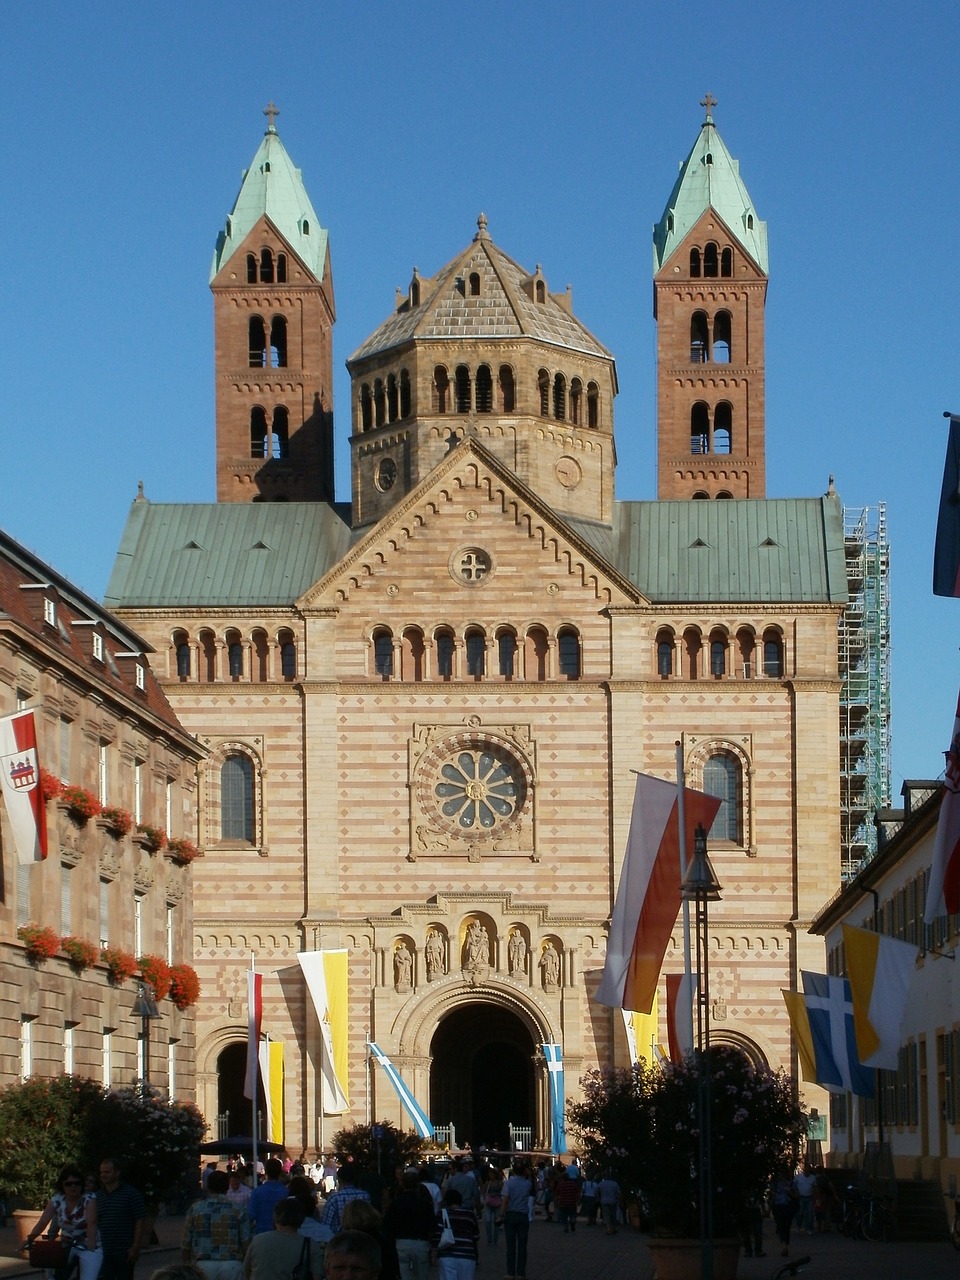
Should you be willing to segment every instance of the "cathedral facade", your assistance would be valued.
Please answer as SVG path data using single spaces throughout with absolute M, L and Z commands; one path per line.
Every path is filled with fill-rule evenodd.
M 264 975 L 264 1031 L 284 1042 L 286 1145 L 320 1149 L 344 1122 L 384 1117 L 408 1125 L 392 1087 L 369 1065 L 368 1041 L 388 1053 L 434 1124 L 454 1124 L 458 1139 L 501 1146 L 512 1124 L 537 1144 L 550 1135 L 546 1043 L 561 1044 L 569 1096 L 584 1069 L 629 1060 L 621 1015 L 595 1001 L 638 771 L 673 777 L 678 742 L 688 783 L 723 800 L 708 846 L 724 892 L 710 914 L 713 1037 L 773 1066 L 791 1068 L 793 1051 L 779 990 L 823 958 L 805 926 L 839 882 L 838 623 L 847 595 L 839 498 L 765 498 L 763 310 L 767 281 L 766 230 L 709 114 L 653 233 L 658 340 L 658 501 L 636 503 L 615 498 L 615 358 L 573 313 L 571 298 L 497 247 L 482 214 L 463 251 L 429 277 L 415 272 L 390 315 L 349 358 L 352 501 L 338 505 L 332 492 L 332 334 L 335 316 L 330 244 L 272 120 L 217 242 L 211 274 L 216 332 L 217 503 L 133 504 L 105 601 L 153 644 L 155 672 L 180 720 L 204 745 L 194 881 L 195 960 L 204 988 L 197 1015 L 198 1101 L 208 1118 L 239 1108 L 250 953 Z M 328 948 L 349 950 L 349 1112 L 323 1114 L 319 1029 L 296 954 Z M 679 936 L 667 954 L 666 971 L 682 967 Z

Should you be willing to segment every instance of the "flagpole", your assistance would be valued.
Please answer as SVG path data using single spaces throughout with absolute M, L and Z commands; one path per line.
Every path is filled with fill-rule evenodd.
M 690 906 L 688 897 L 684 897 L 682 902 L 685 987 L 691 998 L 684 1001 L 684 1015 L 687 1025 L 687 1043 L 692 1046 L 694 1042 L 693 1033 L 692 964 L 690 926 Z M 679 846 L 680 876 L 682 884 L 687 871 L 684 802 L 685 780 L 684 774 L 682 744 L 678 739 L 675 744 L 677 783 L 678 838 Z
M 259 1075 L 259 1035 L 255 1050 L 255 1069 L 253 1075 L 251 1106 L 251 1127 L 252 1149 L 253 1183 L 254 1187 L 259 1186 L 258 1171 L 258 1146 L 257 1123 L 257 1082 Z M 255 974 L 255 953 L 251 951 L 251 973 Z M 251 1013 L 248 1009 L 248 1018 Z

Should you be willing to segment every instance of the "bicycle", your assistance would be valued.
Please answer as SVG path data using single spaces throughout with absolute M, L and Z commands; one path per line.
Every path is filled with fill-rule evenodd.
M 863 1207 L 860 1218 L 859 1228 L 863 1238 L 869 1241 L 889 1240 L 894 1236 L 895 1226 L 892 1210 L 887 1202 L 879 1196 L 871 1196 Z
M 783 1280 L 787 1277 L 794 1277 L 812 1261 L 811 1256 L 807 1255 L 788 1262 L 779 1267 L 771 1280 Z

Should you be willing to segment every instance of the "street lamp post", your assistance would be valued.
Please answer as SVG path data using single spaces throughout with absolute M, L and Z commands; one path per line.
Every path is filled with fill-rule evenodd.
M 697 1013 L 697 1092 L 701 1261 L 701 1280 L 714 1280 L 713 1219 L 710 1039 L 708 902 L 719 900 L 721 887 L 707 853 L 707 832 L 699 823 L 694 834 L 694 853 L 682 882 L 682 897 L 695 903 L 696 929 Z
M 150 984 L 142 980 L 138 985 L 138 994 L 133 1011 L 134 1016 L 141 1018 L 142 1060 L 142 1083 L 144 1091 L 150 1082 L 150 1025 L 151 1021 L 160 1017 L 154 990 Z

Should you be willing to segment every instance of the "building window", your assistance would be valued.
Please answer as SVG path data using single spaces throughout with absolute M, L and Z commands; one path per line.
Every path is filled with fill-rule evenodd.
M 729 363 L 731 356 L 731 317 L 729 312 L 719 311 L 714 319 L 713 353 L 712 357 L 715 362 Z
M 436 366 L 434 371 L 433 392 L 434 411 L 439 414 L 443 414 L 448 411 L 449 379 L 445 366 Z
M 176 675 L 182 681 L 188 680 L 191 674 L 191 650 L 185 633 L 179 631 L 174 638 L 176 661 Z
M 575 378 L 571 381 L 570 388 L 570 421 L 575 425 L 581 425 L 582 417 L 583 386 L 581 379 Z
M 566 419 L 566 380 L 563 374 L 557 373 L 554 380 L 553 397 L 553 415 L 556 420 L 563 421 Z
M 134 954 L 138 957 L 144 953 L 143 936 L 143 913 L 144 895 L 140 893 L 134 893 L 134 902 L 133 920 L 134 930 Z
M 268 678 L 268 647 L 266 633 L 261 629 L 255 629 L 251 634 L 252 648 L 251 664 L 252 668 L 252 678 L 261 683 L 266 682 Z
M 165 829 L 169 834 L 173 834 L 173 802 L 174 786 L 173 779 L 167 778 L 165 784 L 164 806 L 165 824 Z
M 703 771 L 703 791 L 720 800 L 721 804 L 710 830 L 711 838 L 739 843 L 741 828 L 740 816 L 741 802 L 741 769 L 738 759 L 726 752 L 719 752 L 707 758 Z
M 285 681 L 295 681 L 297 674 L 297 662 L 296 647 L 290 632 L 281 632 L 278 638 L 280 647 L 281 678 Z
M 165 914 L 165 956 L 167 963 L 171 965 L 175 963 L 176 917 L 176 906 L 172 903 L 167 903 Z
M 178 1042 L 175 1040 L 168 1041 L 167 1064 L 167 1092 L 168 1098 L 171 1102 L 176 1099 L 177 1077 L 177 1058 L 176 1047 Z
M 596 383 L 590 382 L 587 389 L 588 417 L 587 426 L 594 429 L 599 427 L 599 389 Z
M 61 863 L 60 890 L 60 926 L 62 935 L 68 935 L 72 934 L 73 916 L 73 867 L 67 863 Z
M 674 651 L 674 640 L 673 635 L 667 632 L 661 632 L 657 639 L 657 673 L 662 678 L 667 678 L 673 675 Z
M 683 641 L 684 645 L 685 673 L 686 679 L 695 680 L 699 678 L 699 660 L 702 647 L 702 638 L 697 628 L 690 628 L 684 634 Z
M 707 403 L 698 401 L 691 408 L 691 428 L 690 453 L 696 455 L 709 453 L 709 411 Z
M 92 634 L 92 655 L 95 660 L 103 662 L 103 637 L 95 630 Z
M 719 266 L 719 256 L 717 243 L 712 242 L 708 242 L 704 248 L 703 265 L 703 273 L 705 277 L 714 277 L 718 276 Z
M 28 1080 L 33 1073 L 34 1068 L 33 1059 L 33 1018 L 21 1013 L 20 1026 L 20 1078 L 22 1082 Z
M 691 278 L 698 278 L 702 275 L 701 253 L 699 247 L 693 247 L 690 251 L 690 260 L 689 271 Z
M 261 406 L 256 406 L 251 410 L 250 425 L 250 457 L 256 459 L 268 456 L 267 426 L 265 409 Z
M 439 678 L 445 680 L 452 680 L 453 672 L 454 638 L 450 631 L 441 631 L 435 634 L 436 658 L 436 673 Z
M 110 934 L 110 881 L 101 877 L 99 884 L 99 921 L 100 943 L 101 948 L 109 946 Z
M 280 368 L 287 366 L 287 322 L 284 316 L 274 316 L 271 321 L 270 344 L 270 359 L 272 366 Z
M 138 662 L 135 667 L 135 687 L 141 691 L 145 691 L 145 669 L 144 664 Z
M 400 417 L 405 418 L 409 416 L 411 411 L 411 391 L 409 374 L 406 369 L 402 369 L 400 375 Z
M 105 1088 L 111 1087 L 113 1082 L 112 1043 L 112 1029 L 104 1027 L 102 1037 L 102 1083 Z
M 721 269 L 720 271 L 721 277 L 732 277 L 733 273 L 733 264 L 732 249 L 726 246 L 721 253 Z
M 75 1029 L 77 1024 L 72 1022 L 65 1022 L 63 1028 L 63 1070 L 65 1075 L 73 1075 L 75 1071 Z
M 540 406 L 540 416 L 545 417 L 549 416 L 550 384 L 550 379 L 547 370 L 541 369 L 538 374 L 538 386 Z
M 259 269 L 259 279 L 261 283 L 274 283 L 274 265 L 272 252 L 269 248 L 265 248 L 261 251 Z
M 531 680 L 542 681 L 546 679 L 547 667 L 548 643 L 546 631 L 539 627 L 533 627 L 528 630 L 525 641 L 524 666 L 525 678 Z
M 249 367 L 254 368 L 264 367 L 267 363 L 266 336 L 264 320 L 261 316 L 252 316 L 248 323 L 248 355 Z
M 241 679 L 243 675 L 244 663 L 243 645 L 237 632 L 232 631 L 227 633 L 226 637 L 228 664 L 228 672 L 230 679 L 236 681 Z
M 764 664 L 764 676 L 771 678 L 782 678 L 784 673 L 783 646 L 781 637 L 775 631 L 769 630 L 764 634 L 763 642 Z
M 467 671 L 467 675 L 477 679 L 483 678 L 485 670 L 486 639 L 482 631 L 474 630 L 467 633 L 465 640 Z
M 253 844 L 254 838 L 254 775 L 252 762 L 245 754 L 233 753 L 224 760 L 220 773 L 221 791 L 221 839 L 225 841 L 240 841 Z
M 727 647 L 726 638 L 716 636 L 711 639 L 710 646 L 710 653 L 711 675 L 715 677 L 722 677 L 726 672 L 726 663 Z
M 98 750 L 98 798 L 101 805 L 106 805 L 109 801 L 109 744 L 101 739 Z
M 503 413 L 513 413 L 515 409 L 515 383 L 513 370 L 511 366 L 505 364 L 500 366 L 498 377 L 499 378 L 500 398 L 501 402 L 500 406 Z
M 425 644 L 423 634 L 418 628 L 412 627 L 405 629 L 401 638 L 401 680 L 415 682 L 423 680 L 423 667 L 425 651 Z
M 480 365 L 477 370 L 476 381 L 476 409 L 478 413 L 491 413 L 493 408 L 493 386 L 491 370 L 488 365 Z
M 470 412 L 471 406 L 471 386 L 469 369 L 464 365 L 459 365 L 455 373 L 455 386 L 456 412 L 460 414 L 466 414 Z
M 59 730 L 59 776 L 62 781 L 68 781 L 70 773 L 71 754 L 70 750 L 72 733 L 71 728 L 72 722 L 68 718 L 61 716 Z
M 691 318 L 690 347 L 690 362 L 695 364 L 704 363 L 708 360 L 709 356 L 707 322 L 706 314 L 701 311 L 696 311 Z
M 515 668 L 517 643 L 515 634 L 508 630 L 502 630 L 497 637 L 498 651 L 498 664 L 499 674 L 503 677 L 509 679 L 515 675 Z
M 724 401 L 717 404 L 714 413 L 713 445 L 712 452 L 719 454 L 730 454 L 732 446 L 732 407 L 729 402 Z
M 381 630 L 375 633 L 373 641 L 374 645 L 374 668 L 375 674 L 385 680 L 390 678 L 393 674 L 393 636 L 388 630 Z
M 284 459 L 288 457 L 289 451 L 289 415 L 286 407 L 279 406 L 274 409 L 272 426 L 267 457 L 274 459 Z
M 56 626 L 57 616 L 56 602 L 51 597 L 44 597 L 43 608 L 44 618 L 44 622 L 52 626 Z
M 563 678 L 572 679 L 579 679 L 581 672 L 581 661 L 580 638 L 572 628 L 564 628 L 558 634 L 557 646 L 559 675 Z
M 470 296 L 480 296 L 480 275 L 476 272 L 472 272 L 469 277 L 469 290 Z

